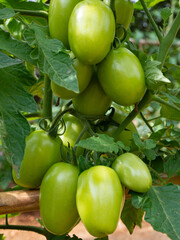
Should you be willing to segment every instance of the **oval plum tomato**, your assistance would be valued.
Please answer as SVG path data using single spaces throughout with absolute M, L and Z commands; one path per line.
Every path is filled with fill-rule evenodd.
M 107 57 L 99 64 L 98 69 L 98 77 L 101 85 L 107 95 L 115 102 L 119 105 L 128 106 L 132 105 L 140 101 L 144 95 L 146 89 L 144 72 L 140 62 L 138 58 L 130 51 L 125 48 L 121 47 L 117 49 L 111 50 Z
M 99 238 L 105 236 L 114 232 L 117 226 L 119 220 L 122 202 L 123 201 L 124 193 L 121 184 L 117 175 L 115 171 L 109 167 L 103 166 L 94 166 L 89 169 L 82 172 L 78 179 L 77 194 L 76 199 L 77 207 L 80 217 L 88 232 L 92 235 Z
M 115 21 L 113 13 L 110 7 L 105 4 L 101 1 L 97 0 L 86 0 L 77 4 L 75 8 L 74 8 L 70 17 L 68 29 L 68 36 L 69 42 L 71 49 L 77 58 L 84 62 L 84 63 L 92 65 L 102 61 L 109 51 L 110 51 L 111 45 L 114 39 L 115 33 Z
M 131 153 L 125 153 L 117 157 L 115 161 L 113 162 L 112 167 L 117 173 L 121 182 L 129 189 L 138 192 L 142 192 L 140 193 L 146 192 L 151 188 L 152 184 L 152 178 L 149 170 L 146 164 L 138 157 L 135 154 Z
M 60 40 L 65 46 L 65 47 L 69 49 L 68 34 L 68 24 L 71 13 L 76 4 L 82 0 L 52 0 L 50 1 L 49 10 L 49 26 L 50 36 L 53 38 Z
M 114 3 L 114 9 L 116 21 L 116 35 L 119 39 L 120 38 L 124 35 L 124 31 L 122 27 L 119 24 L 123 25 L 125 28 L 127 30 L 129 26 L 133 15 L 134 9 L 133 3 L 129 0 L 115 0 Z
M 15 171 L 13 169 L 13 178 L 16 184 L 20 185 L 20 186 L 33 189 L 33 188 L 37 188 L 41 183 L 43 177 L 47 170 L 55 163 L 61 160 L 60 149 L 63 151 L 62 154 L 64 154 L 64 146 L 63 145 L 61 140 L 58 135 L 56 138 L 53 138 L 46 133 L 45 131 L 41 130 L 37 130 L 33 132 L 26 138 L 26 144 L 24 157 L 22 161 L 21 168 L 20 166 L 19 179 L 17 176 Z
M 80 119 L 68 113 L 66 113 L 65 115 L 64 113 L 63 119 L 65 123 L 66 127 L 65 133 L 62 136 L 61 134 L 61 138 L 65 147 L 69 147 L 67 146 L 70 145 L 70 147 L 74 147 L 77 140 L 79 136 L 84 128 L 84 126 Z M 76 152 L 77 156 L 83 154 L 84 149 L 79 147 L 78 147 Z M 87 138 L 90 135 L 86 132 L 84 134 L 81 139 Z
M 43 179 L 40 189 L 40 212 L 42 219 L 43 223 L 48 231 L 56 235 L 62 235 L 68 233 L 75 225 L 78 221 L 79 217 L 76 206 L 76 196 L 78 176 L 79 173 L 78 168 L 68 163 L 61 162 L 55 164 L 48 170 Z
M 108 109 L 110 106 L 112 101 L 111 100 L 104 92 L 98 81 L 97 77 L 94 75 L 90 83 L 86 89 L 80 94 L 72 100 L 75 110 L 80 113 L 89 117 L 97 117 L 104 114 Z
M 137 134 L 137 130 L 133 122 L 132 122 L 127 125 L 127 126 L 118 136 L 116 140 L 118 141 L 122 141 L 125 145 L 125 146 L 129 146 L 131 145 L 131 141 L 133 138 L 133 133 L 136 132 Z M 112 118 L 113 121 L 115 121 L 113 125 L 113 122 L 112 124 L 110 123 L 105 130 L 106 131 L 101 131 L 101 130 L 98 132 L 104 133 L 110 136 L 112 136 L 116 133 L 117 129 L 124 119 L 125 117 L 121 114 L 119 112 L 115 112 Z
M 90 65 L 86 65 L 81 62 L 77 59 L 74 59 L 73 61 L 73 65 L 76 71 L 77 75 L 78 83 L 79 87 L 79 91 L 80 93 L 83 92 L 88 85 L 91 79 L 93 72 L 93 67 Z M 55 95 L 63 99 L 71 99 L 77 96 L 78 94 L 70 90 L 66 89 L 65 88 L 60 86 L 52 81 L 51 84 L 52 91 L 53 91 Z

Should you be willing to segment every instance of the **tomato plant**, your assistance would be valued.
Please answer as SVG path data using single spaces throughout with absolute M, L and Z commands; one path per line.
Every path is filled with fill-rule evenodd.
M 108 167 L 104 166 L 95 166 L 85 171 L 79 176 L 77 190 L 77 208 L 81 219 L 89 233 L 96 237 L 103 237 L 109 234 L 113 233 L 116 228 L 119 219 L 121 206 L 123 198 L 123 190 L 121 184 L 115 171 Z
M 95 64 L 103 60 L 109 51 L 112 43 L 114 39 L 115 31 L 115 22 L 112 10 L 105 4 L 101 1 L 86 0 L 79 3 L 76 6 L 73 10 L 69 20 L 68 33 L 69 42 L 71 49 L 77 58 L 78 58 L 83 62 L 89 64 Z
M 126 106 L 132 105 L 140 101 L 144 95 L 146 89 L 144 73 L 142 66 L 137 57 L 131 52 L 127 48 L 120 47 L 120 48 L 112 50 L 104 60 L 99 64 L 98 69 L 98 78 L 102 87 L 107 95 L 116 103 L 121 105 Z
M 115 161 L 113 162 L 112 167 L 117 173 L 121 182 L 127 187 L 131 190 L 138 192 L 146 192 L 149 190 L 152 185 L 152 178 L 147 166 L 141 159 L 134 154 L 132 153 L 125 153 L 117 157 Z
M 77 59 L 74 59 L 73 61 L 73 65 L 77 73 L 78 84 L 79 86 L 79 91 L 80 93 L 83 92 L 88 85 L 90 81 L 92 76 L 93 70 L 92 66 L 88 65 L 86 65 L 81 62 Z M 78 94 L 70 90 L 67 90 L 67 89 L 60 86 L 54 82 L 51 82 L 51 86 L 52 90 L 53 91 L 55 95 L 63 99 L 70 99 L 76 97 Z
M 79 172 L 77 167 L 67 163 L 61 162 L 62 163 L 57 163 L 52 166 L 47 172 L 43 179 L 40 190 L 40 211 L 43 222 L 46 228 L 52 233 L 58 235 L 62 235 L 68 233 L 74 226 L 78 222 L 79 217 L 76 206 L 76 195 L 78 176 Z
M 75 109 L 76 110 L 80 113 L 87 116 L 92 117 L 98 117 L 99 115 L 103 115 L 108 109 L 110 106 L 112 101 L 111 100 L 104 92 L 98 81 L 97 77 L 95 76 L 94 75 L 90 83 L 87 88 L 83 92 L 73 99 L 73 105 Z
M 51 0 L 49 8 L 49 31 L 52 38 L 55 38 L 61 41 L 62 41 L 66 48 L 69 48 L 68 33 L 68 24 L 71 13 L 76 4 L 82 0 Z
M 13 169 L 13 176 L 15 183 L 23 187 L 30 188 L 37 188 L 41 183 L 42 179 L 44 175 L 51 165 L 62 160 L 60 156 L 60 150 L 63 150 L 62 154 L 64 154 L 64 147 L 63 147 L 61 139 L 59 137 L 53 138 L 46 133 L 45 131 L 41 130 L 36 130 L 29 135 L 26 140 L 26 145 L 24 157 L 22 161 L 21 168 L 20 167 L 19 177 L 17 177 L 16 173 Z

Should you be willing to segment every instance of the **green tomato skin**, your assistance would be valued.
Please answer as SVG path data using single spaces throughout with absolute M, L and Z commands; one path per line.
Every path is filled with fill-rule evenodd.
M 71 13 L 76 4 L 80 2 L 82 0 L 51 0 L 49 8 L 49 28 L 50 36 L 53 38 L 60 40 L 65 46 L 65 47 L 69 49 L 68 32 L 68 24 Z
M 62 235 L 68 233 L 75 225 L 78 221 L 79 217 L 76 206 L 76 196 L 78 176 L 79 173 L 78 168 L 68 163 L 61 162 L 55 164 L 48 170 L 43 179 L 40 189 L 40 212 L 42 219 L 43 223 L 48 231 L 56 235 Z
M 64 113 L 63 119 L 65 123 L 66 127 L 66 130 L 64 134 L 62 135 L 61 136 L 61 140 L 63 141 L 63 145 L 66 147 L 68 147 L 69 144 L 71 146 L 69 147 L 74 147 L 77 140 L 80 134 L 84 128 L 84 126 L 80 119 L 68 113 L 66 113 L 65 115 Z M 76 155 L 78 156 L 82 154 L 83 154 L 84 150 L 83 148 L 77 147 L 77 150 Z M 86 131 L 82 137 L 81 139 L 84 139 L 88 137 L 89 135 Z
M 88 232 L 92 235 L 96 237 L 103 237 L 114 232 L 117 226 L 120 215 L 121 207 L 124 195 L 122 187 L 117 175 L 115 171 L 109 167 L 103 166 L 94 166 L 89 169 L 82 172 L 78 179 L 78 183 L 76 199 L 77 207 L 80 217 Z
M 127 30 L 131 22 L 132 16 L 133 16 L 134 8 L 133 3 L 129 0 L 115 0 L 114 3 L 114 8 L 116 19 L 116 35 L 119 39 L 120 38 L 124 35 L 124 31 L 122 27 L 119 26 L 119 24 L 122 24 L 126 29 Z
M 13 178 L 16 184 L 20 185 L 20 186 L 32 189 L 37 187 L 40 186 L 43 177 L 47 170 L 55 163 L 61 160 L 60 149 L 63 151 L 62 154 L 64 154 L 64 148 L 61 140 L 59 137 L 53 138 L 50 137 L 45 131 L 41 130 L 37 130 L 33 132 L 26 138 L 26 144 L 24 157 L 22 161 L 21 168 L 20 166 L 19 179 L 17 176 L 15 171 L 13 169 Z
M 79 88 L 79 93 L 83 92 L 88 85 L 91 79 L 93 72 L 93 67 L 90 65 L 86 65 L 77 59 L 74 59 L 73 61 L 73 65 L 77 73 L 77 76 Z M 51 84 L 52 91 L 53 91 L 55 95 L 63 99 L 71 99 L 77 96 L 79 94 L 67 89 L 64 89 L 66 88 L 60 86 L 52 81 Z
M 146 89 L 144 72 L 140 62 L 138 58 L 131 52 L 125 48 L 121 47 L 117 49 L 111 50 L 107 57 L 99 64 L 98 69 L 98 77 L 101 85 L 107 95 L 115 102 L 120 105 L 127 106 L 133 105 L 141 100 L 144 95 Z
M 137 130 L 133 122 L 132 122 L 128 124 L 124 131 L 121 132 L 118 136 L 116 140 L 118 141 L 122 141 L 125 145 L 125 146 L 129 146 L 131 145 L 131 141 L 133 138 L 133 133 L 136 132 L 137 134 Z M 112 137 L 116 132 L 118 128 L 118 126 L 113 125 L 109 125 L 106 131 L 101 131 L 99 132 L 104 133 Z M 118 123 L 121 124 L 125 117 L 120 114 L 121 113 L 115 112 L 112 119 Z
M 152 178 L 149 170 L 146 164 L 138 157 L 135 154 L 131 153 L 125 153 L 117 157 L 115 161 L 113 162 L 112 167 L 117 173 L 121 182 L 128 188 L 131 190 L 142 193 L 146 192 L 151 188 L 152 184 Z
M 73 104 L 74 107 L 76 111 L 84 115 L 91 117 L 97 117 L 104 114 L 108 109 L 110 106 L 112 102 L 110 98 L 106 95 L 98 81 L 97 77 L 95 76 L 94 75 L 90 83 L 86 89 L 80 94 L 72 100 Z
M 97 0 L 86 0 L 77 4 L 73 10 L 69 21 L 68 32 L 69 43 L 72 50 L 76 57 L 85 63 L 91 65 L 96 64 L 104 59 L 104 58 L 110 50 L 111 44 L 113 42 L 115 34 L 115 21 L 113 13 L 111 9 L 105 4 L 101 1 Z

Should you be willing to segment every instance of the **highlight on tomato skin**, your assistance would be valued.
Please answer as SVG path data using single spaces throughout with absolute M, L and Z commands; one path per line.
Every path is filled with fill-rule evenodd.
M 128 188 L 131 190 L 142 193 L 146 192 L 151 188 L 152 184 L 152 178 L 149 170 L 147 166 L 139 157 L 132 153 L 127 152 L 121 155 L 116 158 L 112 165 L 112 167 L 117 173 L 121 182 Z
M 76 199 L 77 207 L 80 217 L 88 232 L 92 235 L 96 237 L 103 237 L 114 232 L 117 226 L 120 216 L 120 214 L 124 200 L 124 192 L 118 177 L 116 173 L 112 168 L 105 166 L 95 166 L 81 173 L 78 180 L 78 183 Z

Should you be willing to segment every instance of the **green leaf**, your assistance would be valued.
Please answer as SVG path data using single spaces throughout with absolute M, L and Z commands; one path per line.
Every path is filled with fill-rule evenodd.
M 2 20 L 10 18 L 14 16 L 15 14 L 14 10 L 10 8 L 4 8 L 4 7 L 1 3 L 0 6 L 0 20 Z
M 147 88 L 151 90 L 157 90 L 157 88 L 165 84 L 171 84 L 171 81 L 165 77 L 158 67 L 160 64 L 160 62 L 156 61 L 152 61 L 148 60 L 144 66 L 143 68 L 144 68 L 146 82 Z
M 113 153 L 111 152 L 117 153 L 119 150 L 118 144 L 115 142 L 113 138 L 108 136 L 105 134 L 98 134 L 98 136 L 97 137 L 93 136 L 89 138 L 81 140 L 76 146 L 77 146 L 90 150 L 98 152 L 106 152 Z
M 66 52 L 66 50 L 61 42 L 55 39 L 49 39 L 48 32 L 48 28 L 36 25 L 37 24 L 32 24 L 30 28 L 26 30 L 24 34 L 25 38 L 29 45 L 35 46 L 34 50 L 30 54 L 33 59 L 37 59 L 38 65 L 40 69 L 44 74 L 48 74 L 50 79 L 59 85 L 67 89 L 75 92 L 79 92 L 77 78 L 75 69 L 72 65 L 72 61 L 70 57 Z
M 12 180 L 12 168 L 11 166 L 6 160 L 3 156 L 0 156 L 0 188 L 4 190 L 6 189 Z
M 136 133 L 131 134 L 133 135 L 133 139 L 135 144 L 139 149 L 139 150 L 143 149 L 145 145 L 144 144 L 141 140 L 138 134 Z
M 152 139 L 148 139 L 144 141 L 145 145 L 145 148 L 149 150 L 150 149 L 152 149 L 156 147 L 156 141 Z
M 171 15 L 172 15 L 171 10 L 170 8 L 166 7 L 167 8 L 163 8 L 161 12 L 161 16 L 165 23 L 167 20 L 168 20 Z
M 32 1 L 28 1 L 27 3 L 27 0 L 0 0 L 0 4 L 1 2 L 4 6 L 17 9 L 34 10 L 46 10 L 44 11 L 48 10 L 48 6 L 46 4 L 34 2 Z
M 163 105 L 161 108 L 160 113 L 161 117 L 169 119 L 169 120 L 180 121 L 180 111 L 176 110 L 175 109 L 168 106 Z
M 180 106 L 180 95 L 179 90 L 176 94 L 176 96 L 175 93 L 172 92 L 172 94 L 171 93 L 163 92 L 161 91 L 160 93 L 161 95 L 166 97 L 171 103 L 179 104 Z M 172 95 L 173 93 L 174 95 Z
M 161 2 L 166 1 L 164 0 L 145 0 L 145 2 L 148 8 L 150 8 L 156 5 Z M 134 8 L 140 10 L 144 9 L 143 8 L 139 0 L 138 2 L 134 4 Z
M 149 161 L 154 160 L 155 160 L 157 155 L 155 151 L 156 150 L 150 149 L 144 149 L 144 153 Z
M 178 154 L 171 156 L 170 155 L 164 165 L 164 169 L 165 173 L 169 176 L 167 177 L 172 177 L 174 175 L 178 173 L 180 173 L 180 154 L 176 153 Z
M 7 238 L 2 234 L 0 234 L 0 240 L 5 240 Z
M 30 133 L 30 128 L 29 124 L 25 118 L 21 115 L 20 111 L 31 112 L 35 112 L 37 107 L 32 95 L 27 92 L 24 88 L 21 83 L 22 80 L 16 76 L 11 74 L 9 71 L 11 67 L 8 68 L 0 69 L 0 76 L 1 74 L 0 83 L 0 101 L 1 121 L 1 138 L 4 151 L 9 162 L 10 162 L 15 166 L 17 166 L 17 170 L 19 168 L 24 155 L 25 141 L 26 136 Z M 22 76 L 22 71 L 19 75 Z
M 29 45 L 24 42 L 16 40 L 11 38 L 9 33 L 4 31 L 1 28 L 0 31 L 0 49 L 3 50 L 4 50 L 12 54 L 18 58 L 22 60 L 28 61 L 29 62 L 35 65 L 36 65 L 36 62 L 30 58 L 30 54 L 32 50 L 32 49 Z
M 141 206 L 146 213 L 145 216 L 145 220 L 151 224 L 154 229 L 155 230 L 164 233 L 166 233 L 170 239 L 176 240 L 180 240 L 180 229 L 179 225 L 180 221 L 180 213 L 179 209 L 180 205 L 180 186 L 176 185 L 169 184 L 161 187 L 153 186 L 152 186 L 150 190 L 145 194 L 142 194 L 134 193 L 131 195 L 132 199 L 132 203 L 135 207 L 139 207 Z
M 165 66 L 167 70 L 166 75 L 168 75 L 168 76 L 173 78 L 173 80 L 180 83 L 180 76 L 179 78 L 180 74 L 180 66 L 174 65 L 176 64 L 169 63 L 165 63 L 164 67 Z
M 14 65 L 20 64 L 21 62 L 20 60 L 11 58 L 5 54 L 1 52 L 0 53 L 0 69 L 3 68 L 4 68 Z
M 141 209 L 136 209 L 132 204 L 130 199 L 127 199 L 125 202 L 122 213 L 121 214 L 121 219 L 126 226 L 130 234 L 132 234 L 135 227 L 137 224 L 140 228 L 141 226 L 142 220 L 144 213 L 145 212 Z
M 161 137 L 165 134 L 166 130 L 166 128 L 162 128 L 164 129 L 161 129 L 157 131 L 152 133 L 149 138 L 150 138 L 157 141 L 161 139 Z

